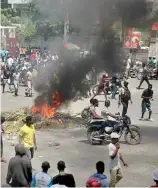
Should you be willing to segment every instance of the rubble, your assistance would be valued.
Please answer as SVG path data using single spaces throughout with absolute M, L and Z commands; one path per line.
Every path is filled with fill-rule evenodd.
M 81 127 L 85 123 L 83 119 L 77 115 L 72 115 L 60 112 L 56 112 L 54 117 L 50 119 L 44 118 L 42 117 L 38 114 L 32 114 L 33 118 L 33 120 L 36 129 L 44 130 L 54 128 L 65 128 L 69 127 L 70 128 L 77 127 Z M 21 109 L 17 110 L 19 111 L 9 112 L 2 112 L 2 114 L 6 119 L 5 125 L 4 130 L 5 128 L 5 133 L 8 134 L 17 133 L 24 124 L 25 123 L 25 119 L 28 114 L 31 114 L 31 109 L 29 108 L 25 108 Z
M 49 142 L 49 147 L 55 147 L 60 146 L 60 143 L 56 142 L 51 142 L 50 144 Z

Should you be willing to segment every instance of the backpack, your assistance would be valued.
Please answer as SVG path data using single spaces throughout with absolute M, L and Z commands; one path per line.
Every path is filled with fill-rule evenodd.
M 130 93 L 129 89 L 124 87 L 124 93 L 125 94 L 121 95 L 122 101 L 129 101 L 131 97 L 131 93 Z
M 86 183 L 86 187 L 101 187 L 101 183 L 100 180 L 94 177 L 92 177 L 88 179 Z

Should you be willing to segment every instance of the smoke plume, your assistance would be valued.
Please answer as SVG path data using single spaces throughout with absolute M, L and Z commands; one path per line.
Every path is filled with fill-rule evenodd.
M 79 91 L 81 96 L 84 94 L 83 88 L 86 89 L 84 86 L 84 80 L 87 74 L 91 72 L 93 66 L 97 72 L 105 71 L 111 74 L 111 75 L 122 71 L 123 65 L 123 61 L 124 55 L 122 47 L 122 43 L 115 39 L 121 29 L 125 27 L 138 27 L 139 23 L 146 20 L 148 14 L 147 5 L 145 0 L 74 0 L 65 0 L 61 1 L 51 0 L 44 1 L 38 0 L 36 2 L 42 19 L 44 18 L 51 19 L 55 12 L 56 18 L 60 21 L 64 21 L 65 12 L 69 12 L 69 20 L 71 24 L 80 29 L 80 38 L 84 40 L 84 37 L 89 35 L 89 39 L 91 38 L 96 43 L 93 43 L 93 55 L 88 57 L 84 59 L 77 59 L 72 56 L 71 53 L 65 55 L 64 51 L 60 51 L 59 55 L 61 63 L 52 64 L 51 61 L 48 66 L 41 70 L 39 72 L 35 86 L 35 90 L 39 93 L 39 97 L 36 97 L 35 104 L 39 103 L 46 101 L 51 103 L 52 93 L 57 91 L 63 96 L 64 100 L 69 100 L 75 97 L 75 96 Z M 118 31 L 115 27 L 116 22 L 119 22 Z M 91 37 L 93 28 L 95 31 L 95 36 Z

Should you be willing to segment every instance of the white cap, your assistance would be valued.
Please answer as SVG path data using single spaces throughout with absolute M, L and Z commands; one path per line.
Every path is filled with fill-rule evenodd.
M 152 178 L 153 180 L 157 180 L 158 182 L 158 169 L 155 169 L 152 174 Z
M 112 134 L 111 132 L 111 139 L 117 138 L 116 139 L 120 137 L 117 133 L 113 132 Z

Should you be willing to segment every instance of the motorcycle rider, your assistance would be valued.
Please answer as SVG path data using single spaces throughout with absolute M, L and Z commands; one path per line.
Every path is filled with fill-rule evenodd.
M 93 98 L 99 94 L 103 91 L 105 96 L 105 100 L 107 100 L 107 93 L 106 88 L 107 90 L 106 86 L 107 78 L 108 78 L 108 74 L 106 73 L 104 73 L 99 80 L 99 84 L 97 93 L 93 96 Z
M 104 127 L 109 126 L 111 127 L 112 126 L 116 123 L 116 119 L 118 116 L 111 113 L 106 110 L 107 111 L 101 111 L 99 107 L 99 101 L 96 99 L 91 99 L 90 102 L 92 105 L 90 108 L 91 118 L 91 123 L 100 122 L 105 122 L 103 123 Z M 110 106 L 110 102 L 111 101 L 107 100 L 105 102 L 105 107 L 109 108 L 108 107 Z

